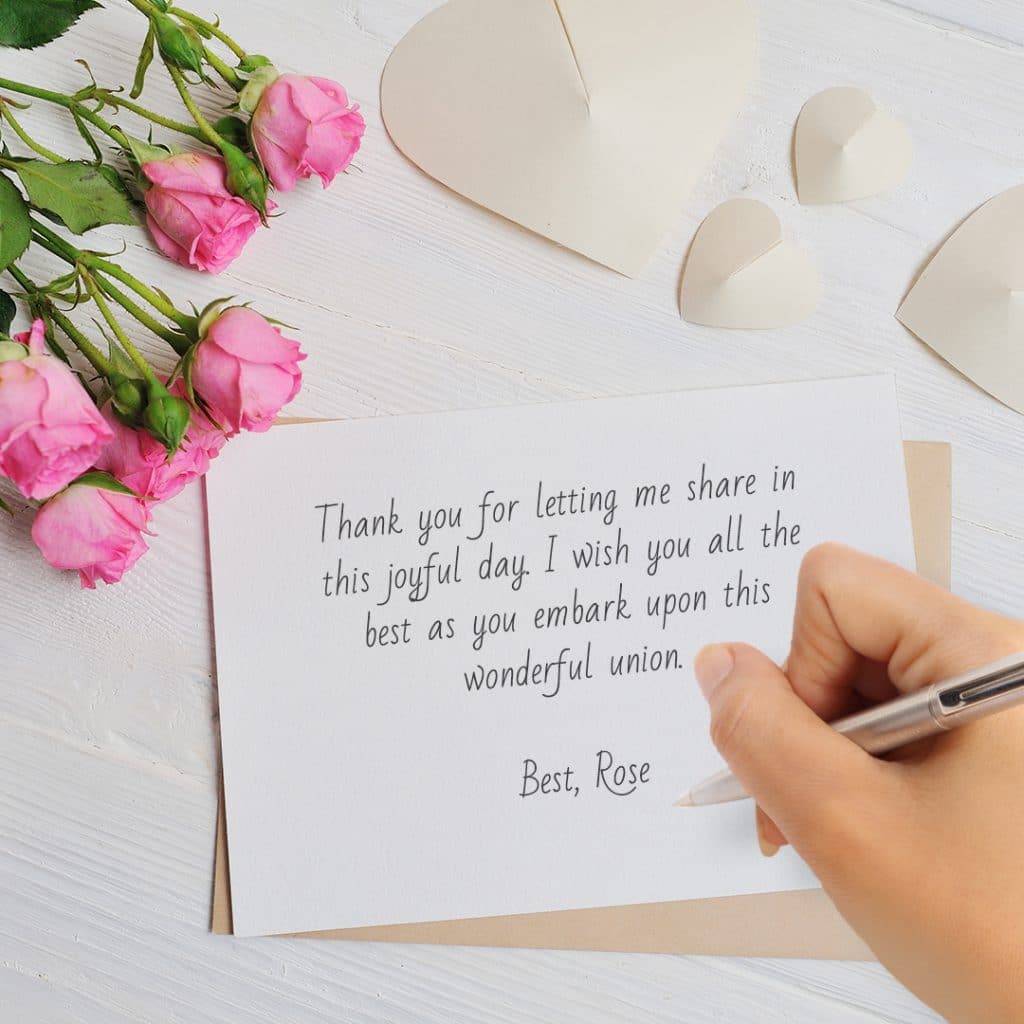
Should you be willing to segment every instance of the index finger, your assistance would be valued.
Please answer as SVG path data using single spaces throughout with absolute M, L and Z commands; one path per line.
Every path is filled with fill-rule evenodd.
M 805 557 L 800 570 L 791 652 L 785 668 L 794 690 L 824 719 L 833 720 L 848 709 L 852 693 L 860 692 L 877 701 L 890 686 L 896 692 L 908 692 L 1017 651 L 1024 642 L 1024 632 L 1018 624 L 978 608 L 905 569 L 836 543 L 814 547 Z

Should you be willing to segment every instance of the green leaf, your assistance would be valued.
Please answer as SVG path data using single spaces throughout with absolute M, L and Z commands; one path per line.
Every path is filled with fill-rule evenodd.
M 120 178 L 112 168 L 79 161 L 69 161 L 59 164 L 52 164 L 39 160 L 17 160 L 15 168 L 24 185 L 33 206 L 55 216 L 73 232 L 79 234 L 96 227 L 108 224 L 135 224 L 136 220 L 131 202 Z
M 109 474 L 104 472 L 94 470 L 86 473 L 74 480 L 70 486 L 81 485 L 95 487 L 117 493 L 138 497 L 136 493 Z
M 0 0 L 0 46 L 19 48 L 33 48 L 45 45 L 62 35 L 87 11 L 102 6 L 95 0 Z
M 0 334 L 5 335 L 9 335 L 10 327 L 16 314 L 16 306 L 13 300 L 7 292 L 0 290 Z
M 15 512 L 7 503 L 0 499 L 0 510 L 14 517 Z
M 155 42 L 155 36 L 153 27 L 151 22 L 138 60 L 132 88 L 129 94 L 131 99 L 137 99 L 143 91 L 146 74 L 154 58 Z
M 168 146 L 144 141 L 125 134 L 124 137 L 129 147 L 128 152 L 129 158 L 134 168 L 140 168 L 146 163 L 165 160 L 174 152 Z
M 0 271 L 4 270 L 22 255 L 27 248 L 31 239 L 31 226 L 28 207 L 20 192 L 11 180 L 0 174 Z
M 95 165 L 100 174 L 109 182 L 113 189 L 121 193 L 123 197 L 130 198 L 125 181 L 117 170 L 112 166 L 105 164 Z

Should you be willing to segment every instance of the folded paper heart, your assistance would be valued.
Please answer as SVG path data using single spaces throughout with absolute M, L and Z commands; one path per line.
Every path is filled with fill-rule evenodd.
M 802 204 L 819 204 L 841 202 L 871 196 L 895 187 L 906 177 L 912 161 L 912 144 L 906 128 L 891 114 L 878 109 L 870 96 L 857 88 L 839 87 L 823 91 L 806 103 L 798 119 L 795 138 L 795 156 L 798 196 Z
M 779 220 L 771 209 L 757 200 L 734 199 L 722 204 L 707 217 L 696 234 L 687 259 L 680 290 L 680 308 L 683 318 L 692 323 L 725 328 L 775 328 L 796 324 L 811 315 L 816 308 L 821 288 L 819 275 L 809 257 L 794 245 L 783 239 Z
M 739 106 L 754 65 L 755 25 L 747 0 L 546 0 L 451 0 L 416 24 L 392 52 L 381 81 L 381 105 L 385 125 L 398 148 L 426 173 L 467 198 L 535 232 L 631 277 L 640 273 L 679 212 Z
M 898 310 L 897 318 L 936 352 L 982 388 L 1017 412 L 1024 413 L 1024 186 L 1017 186 L 988 201 L 960 226 L 928 264 Z

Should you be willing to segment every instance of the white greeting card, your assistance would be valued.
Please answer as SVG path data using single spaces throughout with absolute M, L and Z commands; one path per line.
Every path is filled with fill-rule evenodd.
M 819 540 L 840 540 L 912 567 L 913 547 L 893 380 L 884 376 L 478 411 L 278 427 L 267 437 L 232 440 L 207 484 L 234 927 L 238 936 L 485 916 L 807 888 L 814 877 L 790 850 L 768 862 L 757 852 L 749 804 L 681 811 L 671 804 L 690 784 L 722 766 L 708 736 L 706 706 L 691 676 L 692 656 L 704 642 L 741 638 L 780 658 L 786 654 L 799 560 Z

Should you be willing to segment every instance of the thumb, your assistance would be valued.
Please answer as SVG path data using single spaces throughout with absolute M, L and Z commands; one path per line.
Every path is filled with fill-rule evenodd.
M 802 840 L 826 839 L 829 829 L 849 819 L 850 804 L 859 804 L 884 784 L 886 767 L 822 721 L 794 691 L 784 673 L 768 657 L 750 646 L 737 644 L 707 646 L 697 656 L 694 672 L 711 709 L 711 739 L 744 787 L 796 847 L 803 845 Z M 833 811 L 842 807 L 842 816 Z

